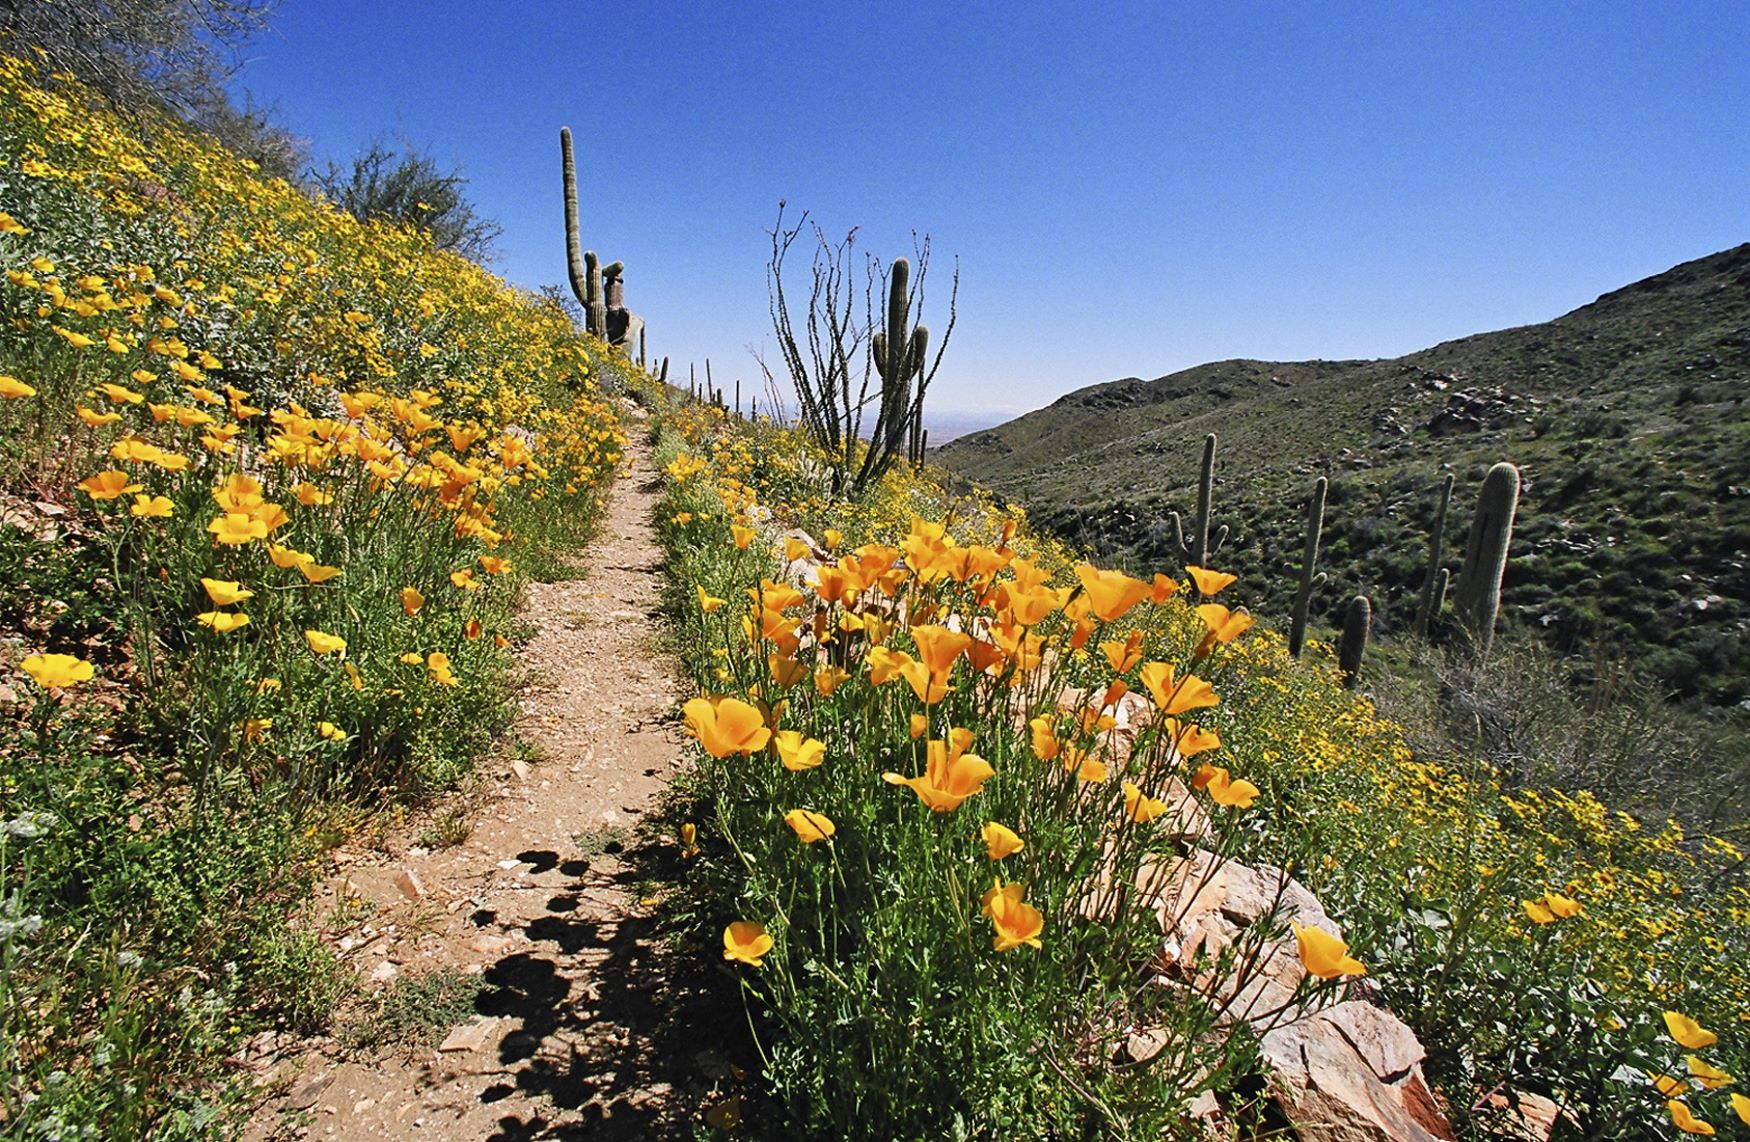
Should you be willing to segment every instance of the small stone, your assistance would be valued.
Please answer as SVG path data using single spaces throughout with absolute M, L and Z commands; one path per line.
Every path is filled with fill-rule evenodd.
M 457 1052 L 462 1053 L 472 1052 L 483 1046 L 491 1036 L 497 1025 L 497 1019 L 477 1019 L 452 1029 L 438 1049 L 445 1053 Z
M 519 781 L 525 782 L 529 779 L 531 771 L 527 763 L 520 759 L 516 759 L 511 762 L 510 768 Z
M 288 1097 L 287 1105 L 290 1109 L 305 1110 L 315 1105 L 320 1096 L 334 1080 L 334 1076 L 330 1074 L 313 1080 L 298 1088 Z
M 370 972 L 368 977 L 371 982 L 384 983 L 394 979 L 398 973 L 396 965 L 386 960 L 380 963 Z

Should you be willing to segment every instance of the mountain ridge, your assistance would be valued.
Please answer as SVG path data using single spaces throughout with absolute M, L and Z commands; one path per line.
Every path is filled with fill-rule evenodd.
M 1424 567 L 1434 485 L 1444 471 L 1458 478 L 1446 550 L 1460 547 L 1481 472 L 1499 458 L 1520 463 L 1527 487 L 1505 595 L 1508 613 L 1544 631 L 1564 651 L 1601 646 L 1651 658 L 1650 666 L 1677 690 L 1729 703 L 1750 699 L 1750 574 L 1750 428 L 1742 404 L 1750 389 L 1750 243 L 1743 243 L 1613 290 L 1552 320 L 1455 338 L 1396 358 L 1281 363 L 1235 357 L 1147 379 L 1132 377 L 1076 388 L 1038 410 L 931 450 L 931 459 L 1023 505 L 1043 525 L 1100 552 L 1157 568 L 1171 564 L 1165 514 L 1193 508 L 1201 439 L 1212 430 L 1220 437 L 1215 518 L 1235 528 L 1223 565 L 1253 576 L 1262 613 L 1282 613 L 1299 566 L 1301 508 L 1316 475 L 1332 480 L 1323 568 L 1333 576 L 1315 604 L 1316 618 L 1331 624 L 1351 593 L 1370 593 L 1384 631 L 1407 623 Z

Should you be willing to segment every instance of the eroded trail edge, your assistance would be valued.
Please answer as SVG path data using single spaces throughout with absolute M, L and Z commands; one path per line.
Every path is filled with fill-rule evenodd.
M 257 1113 L 251 1137 L 510 1139 L 667 1137 L 697 1108 L 712 1078 L 678 1019 L 682 989 L 673 984 L 630 850 L 638 822 L 653 811 L 682 754 L 683 735 L 672 714 L 680 694 L 677 669 L 658 644 L 662 556 L 651 525 L 660 487 L 643 439 L 633 439 L 596 540 L 582 554 L 573 578 L 529 585 L 526 614 L 536 631 L 521 653 L 520 757 L 497 763 L 483 794 L 446 808 L 375 850 L 337 853 L 340 869 L 316 902 L 335 947 L 368 979 L 385 988 L 446 969 L 480 975 L 474 1015 L 450 1027 L 441 1045 L 362 1054 L 330 1039 L 276 1063 L 266 1040 L 251 1063 L 284 1090 Z M 428 851 L 433 823 L 447 813 L 472 819 L 472 830 L 462 843 Z

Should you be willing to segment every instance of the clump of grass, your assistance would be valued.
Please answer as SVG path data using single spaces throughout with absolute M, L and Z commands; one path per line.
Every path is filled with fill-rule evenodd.
M 574 835 L 573 841 L 580 856 L 587 860 L 606 854 L 622 852 L 632 837 L 631 831 L 625 827 L 609 825 L 583 831 Z
M 464 843 L 472 833 L 473 823 L 470 816 L 464 808 L 456 807 L 441 811 L 419 831 L 417 838 L 420 845 L 433 850 L 451 847 Z
M 338 1038 L 347 1049 L 357 1052 L 401 1048 L 436 1047 L 449 1029 L 476 1014 L 475 1003 L 481 990 L 480 977 L 452 968 L 442 968 L 420 974 L 403 976 L 367 998 L 339 1029 Z

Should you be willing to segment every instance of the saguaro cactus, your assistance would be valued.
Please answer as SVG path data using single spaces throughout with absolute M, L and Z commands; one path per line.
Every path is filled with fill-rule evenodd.
M 1417 637 L 1426 637 L 1437 620 L 1444 597 L 1444 588 L 1439 581 L 1444 572 L 1440 565 L 1442 559 L 1445 524 L 1455 478 L 1449 473 L 1443 479 L 1438 507 L 1434 518 L 1430 544 L 1430 550 L 1423 589 L 1414 629 Z
M 1520 473 L 1512 463 L 1500 462 L 1491 468 L 1484 479 L 1468 538 L 1466 552 L 1453 595 L 1454 609 L 1472 639 L 1476 662 L 1479 666 L 1486 662 L 1499 609 L 1501 586 L 1507 560 L 1520 489 Z
M 1205 438 L 1199 487 L 1198 507 L 1193 534 L 1184 533 L 1179 512 L 1170 512 L 1171 536 L 1182 562 L 1200 567 L 1207 566 L 1208 559 L 1217 554 L 1228 534 L 1227 526 L 1220 527 L 1212 538 L 1210 533 L 1215 455 L 1217 446 L 1217 435 L 1210 432 Z
M 1338 648 L 1338 663 L 1343 675 L 1343 686 L 1353 689 L 1358 685 L 1359 673 L 1369 637 L 1372 613 L 1370 600 L 1364 595 L 1357 595 L 1351 601 L 1346 611 L 1344 624 Z
M 920 402 L 914 402 L 912 381 L 924 372 L 930 333 L 923 323 L 908 330 L 911 303 L 909 259 L 901 257 L 892 262 L 884 326 L 872 335 L 872 359 L 881 384 L 877 416 L 869 447 L 852 488 L 861 489 L 881 476 L 906 444 Z
M 625 309 L 623 301 L 622 262 L 617 261 L 603 267 L 594 251 L 582 251 L 577 200 L 576 175 L 572 137 L 568 127 L 561 127 L 562 175 L 568 276 L 574 295 L 585 310 L 585 325 L 587 332 L 627 349 L 642 336 L 643 320 Z
M 1290 655 L 1298 659 L 1304 644 L 1305 633 L 1313 590 L 1326 580 L 1325 573 L 1316 571 L 1321 540 L 1328 485 L 1326 477 L 1319 477 L 1315 484 L 1312 496 L 1307 505 L 1305 540 L 1300 582 L 1293 608 L 1289 644 Z

